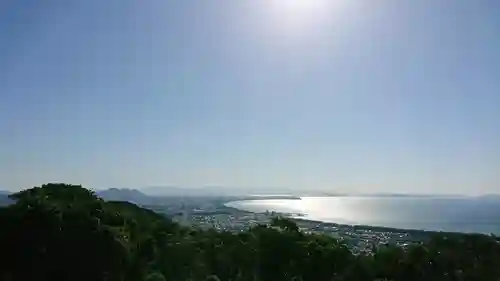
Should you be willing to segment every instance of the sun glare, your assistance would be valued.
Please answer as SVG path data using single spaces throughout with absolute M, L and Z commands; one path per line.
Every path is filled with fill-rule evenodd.
M 273 49 L 278 50 L 303 54 L 308 56 L 312 53 L 303 48 L 310 48 L 332 44 L 324 39 L 341 26 L 347 10 L 347 6 L 350 6 L 350 0 L 256 0 L 252 1 L 241 1 L 246 4 L 244 7 L 251 11 L 249 21 L 245 23 L 251 33 L 257 36 L 257 42 Z M 319 48 L 315 50 L 319 53 Z
M 308 13 L 316 11 L 322 8 L 321 6 L 325 4 L 325 1 L 311 0 L 272 0 L 271 4 L 276 5 L 276 8 L 279 8 L 283 10 L 287 13 Z
M 276 21 L 275 24 L 282 25 L 282 28 L 303 29 L 308 28 L 325 20 L 329 13 L 331 8 L 331 3 L 336 0 L 269 0 L 269 9 L 274 20 Z

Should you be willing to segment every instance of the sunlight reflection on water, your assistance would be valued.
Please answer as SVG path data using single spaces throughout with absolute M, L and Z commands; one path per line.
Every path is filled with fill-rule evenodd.
M 300 200 L 280 199 L 238 201 L 227 203 L 228 206 L 253 212 L 259 212 L 272 211 L 294 215 L 301 214 L 300 218 L 345 224 L 361 224 L 402 228 L 467 232 L 500 233 L 500 200 L 483 200 L 476 198 L 429 198 L 409 197 L 405 198 L 375 197 L 304 197 Z

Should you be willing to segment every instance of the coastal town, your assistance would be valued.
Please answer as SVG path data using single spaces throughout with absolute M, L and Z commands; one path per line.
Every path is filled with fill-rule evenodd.
M 369 253 L 376 247 L 388 245 L 396 245 L 405 247 L 414 243 L 420 243 L 429 237 L 429 233 L 424 231 L 395 229 L 389 228 L 329 223 L 307 220 L 301 218 L 296 214 L 284 214 L 273 212 L 252 213 L 225 206 L 224 200 L 220 199 L 219 200 L 198 198 L 199 199 L 191 199 L 187 202 L 177 200 L 175 204 L 169 204 L 168 207 L 157 206 L 149 206 L 149 208 L 162 213 L 170 217 L 175 221 L 181 224 L 206 229 L 213 228 L 219 231 L 239 232 L 244 231 L 253 226 L 261 224 L 269 224 L 272 218 L 279 216 L 289 217 L 294 220 L 301 231 L 305 233 L 313 233 L 324 234 L 338 239 L 342 241 L 355 253 Z
M 412 237 L 411 232 L 400 230 L 390 230 L 370 229 L 370 227 L 360 227 L 311 221 L 299 219 L 295 219 L 299 229 L 305 233 L 317 233 L 329 235 L 345 242 L 353 252 L 370 252 L 375 247 L 387 245 L 396 245 L 405 247 L 413 243 L 418 243 L 422 237 Z M 273 212 L 268 212 L 264 213 L 218 214 L 208 215 L 210 214 L 193 214 L 189 216 L 178 219 L 179 222 L 187 223 L 203 228 L 214 228 L 221 231 L 229 231 L 236 232 L 243 231 L 258 224 L 268 224 L 272 218 L 281 215 Z
M 182 225 L 203 229 L 214 229 L 218 231 L 243 232 L 256 225 L 268 225 L 274 217 L 285 217 L 291 219 L 296 223 L 301 232 L 327 235 L 338 239 L 347 245 L 353 253 L 371 253 L 374 249 L 388 245 L 395 245 L 403 247 L 424 242 L 430 238 L 435 232 L 419 230 L 401 229 L 363 225 L 354 225 L 308 220 L 303 214 L 279 213 L 271 211 L 257 212 L 244 211 L 230 206 L 230 202 L 245 200 L 255 200 L 255 197 L 243 196 L 160 196 L 154 197 L 145 195 L 135 190 L 127 190 L 109 189 L 98 194 L 107 200 L 118 201 L 128 201 L 149 209 L 165 216 Z M 0 205 L 10 205 L 13 201 L 6 196 L 0 196 Z M 291 196 L 281 196 L 280 199 L 295 200 L 301 200 L 300 198 Z M 264 196 L 257 199 L 265 199 Z

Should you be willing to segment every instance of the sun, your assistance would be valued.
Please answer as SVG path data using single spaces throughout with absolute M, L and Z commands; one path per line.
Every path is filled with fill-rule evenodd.
M 241 1 L 250 16 L 242 20 L 248 20 L 245 24 L 250 34 L 255 35 L 257 44 L 263 44 L 269 47 L 289 52 L 298 48 L 314 46 L 321 44 L 332 31 L 338 29 L 340 25 L 339 20 L 344 17 L 346 5 L 344 4 L 351 0 L 253 0 L 249 1 Z
M 280 9 L 285 13 L 300 15 L 306 15 L 312 12 L 317 12 L 323 8 L 326 2 L 327 1 L 319 0 L 271 0 L 272 5 L 275 5 L 275 8 Z
M 281 25 L 285 28 L 302 29 L 308 28 L 323 21 L 328 14 L 333 0 L 269 0 L 268 3 L 271 14 L 276 22 L 275 24 Z

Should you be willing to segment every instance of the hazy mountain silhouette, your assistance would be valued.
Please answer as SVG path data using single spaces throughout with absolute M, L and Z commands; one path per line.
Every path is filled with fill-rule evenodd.
M 138 204 L 146 204 L 151 201 L 151 197 L 135 189 L 127 189 L 109 188 L 111 189 L 100 190 L 95 193 L 100 197 L 108 201 L 126 201 Z
M 0 191 L 0 206 L 3 206 L 8 205 L 14 203 L 14 201 L 8 197 L 11 193 L 12 192 L 1 190 Z
M 210 186 L 195 188 L 186 188 L 167 186 L 153 186 L 151 187 L 141 188 L 140 191 L 148 195 L 155 196 L 239 196 L 262 195 L 279 195 L 302 196 L 327 196 L 327 193 L 319 191 L 313 191 L 293 189 L 283 188 L 261 187 L 239 187 L 217 186 Z

